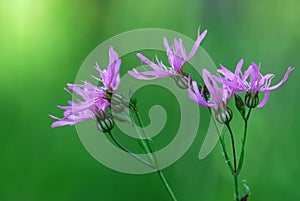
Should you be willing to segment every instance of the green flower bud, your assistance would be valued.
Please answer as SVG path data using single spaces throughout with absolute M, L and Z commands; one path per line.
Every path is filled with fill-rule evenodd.
M 240 200 L 243 201 L 247 201 L 249 197 L 249 194 L 247 194 Z
M 107 115 L 106 112 L 105 113 L 102 109 L 100 110 L 96 110 L 95 113 L 96 118 L 98 121 L 106 118 Z
M 125 99 L 123 95 L 120 91 L 116 90 L 114 92 L 113 90 L 111 101 L 111 103 L 116 105 L 121 104 L 125 103 L 124 102 L 124 98 Z
M 242 115 L 243 116 L 245 116 L 245 104 L 241 97 L 237 94 L 235 94 L 235 103 L 236 107 Z
M 110 132 L 114 126 L 114 122 L 112 118 L 105 112 L 102 110 L 98 110 L 100 111 L 96 111 L 95 115 L 97 120 L 97 128 L 102 132 L 107 133 L 105 132 Z
M 224 110 L 215 111 L 215 117 L 218 122 L 222 124 L 226 124 L 230 122 L 232 120 L 233 114 L 230 108 L 227 108 Z
M 124 111 L 124 107 L 125 108 L 123 104 L 116 104 L 112 103 L 111 106 L 112 111 L 118 113 Z
M 177 75 L 172 76 L 172 77 L 174 80 L 177 86 L 181 89 L 187 89 L 188 87 L 188 74 L 187 74 L 183 72 L 181 73 L 183 74 Z
M 129 122 L 130 123 L 128 119 L 128 117 L 127 119 L 125 115 L 127 114 L 118 113 L 114 113 L 113 116 L 114 120 L 121 122 Z
M 114 126 L 114 122 L 112 118 L 109 116 L 104 117 L 106 118 L 99 120 L 101 119 L 98 119 L 97 124 L 97 128 L 102 132 L 107 133 L 105 132 L 110 132 Z
M 259 103 L 259 99 L 258 92 L 255 92 L 255 93 L 251 91 L 248 91 L 245 96 L 245 103 L 248 108 L 253 108 L 257 107 Z

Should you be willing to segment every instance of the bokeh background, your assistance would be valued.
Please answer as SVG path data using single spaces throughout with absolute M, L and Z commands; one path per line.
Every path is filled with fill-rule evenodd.
M 262 72 L 267 73 L 272 72 L 276 74 L 275 83 L 283 76 L 288 66 L 296 67 L 286 84 L 271 94 L 270 101 L 264 108 L 255 110 L 251 119 L 247 146 L 246 159 L 241 178 L 246 178 L 252 192 L 251 200 L 268 200 L 272 201 L 295 200 L 300 199 L 299 184 L 300 178 L 299 139 L 299 84 L 300 14 L 300 2 L 295 0 L 249 1 L 219 0 L 202 1 L 188 0 L 184 1 L 158 0 L 145 1 L 65 0 L 16 0 L 0 2 L 0 63 L 1 109 L 0 162 L 0 200 L 7 201 L 64 201 L 101 200 L 105 201 L 122 200 L 152 200 L 170 200 L 161 182 L 156 174 L 140 175 L 130 175 L 116 172 L 105 167 L 91 157 L 81 143 L 74 127 L 51 129 L 50 125 L 54 121 L 48 117 L 49 113 L 61 116 L 62 112 L 55 108 L 57 104 L 65 104 L 70 97 L 63 89 L 67 83 L 73 83 L 77 73 L 86 56 L 100 43 L 113 36 L 132 29 L 153 27 L 173 30 L 194 38 L 199 24 L 210 31 L 202 44 L 217 64 L 221 63 L 232 69 L 240 58 L 244 58 L 247 65 L 252 61 L 262 62 Z M 196 141 L 181 159 L 165 170 L 165 174 L 174 190 L 179 200 L 198 201 L 232 200 L 233 190 L 233 181 L 222 157 L 219 145 L 205 160 L 199 160 L 198 155 L 205 133 L 205 125 L 199 132 Z M 152 94 L 158 90 L 153 87 L 140 92 L 148 100 L 140 103 L 147 124 L 147 110 L 151 105 L 151 101 L 160 102 Z M 168 93 L 162 93 L 160 101 L 168 107 L 174 101 L 168 98 Z M 171 121 L 164 130 L 167 141 L 173 130 Z M 131 68 L 130 59 L 123 67 L 122 73 Z M 234 130 L 242 129 L 238 119 L 234 124 Z M 161 142 L 156 140 L 159 146 L 164 146 Z

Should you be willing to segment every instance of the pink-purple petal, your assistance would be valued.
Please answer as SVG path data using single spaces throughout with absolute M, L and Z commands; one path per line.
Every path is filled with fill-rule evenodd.
M 235 75 L 239 77 L 241 75 L 242 71 L 241 71 L 244 61 L 243 59 L 240 59 L 236 67 L 235 74 Z
M 265 90 L 274 90 L 281 86 L 285 81 L 286 83 L 286 79 L 287 80 L 290 73 L 291 72 L 295 69 L 293 67 L 289 67 L 282 80 L 277 84 L 271 87 L 269 87 Z
M 220 65 L 221 69 L 218 69 L 217 72 L 221 74 L 227 79 L 231 81 L 234 80 L 235 76 L 236 75 L 222 65 L 221 63 Z
M 204 68 L 202 75 L 203 73 L 203 79 L 208 90 L 212 98 L 216 104 L 218 104 L 222 102 L 222 91 L 218 85 L 213 75 L 209 74 L 211 73 L 205 69 Z
M 260 108 L 262 107 L 267 103 L 270 93 L 270 91 L 265 91 L 264 97 L 260 104 L 256 107 Z
M 189 98 L 200 105 L 204 106 L 205 107 L 213 107 L 213 105 L 206 102 L 205 98 L 202 92 L 200 94 L 199 89 L 197 83 L 194 81 L 192 81 L 192 84 L 193 88 L 191 88 L 190 82 L 191 82 L 189 77 L 188 84 L 188 94 Z
M 207 30 L 204 30 L 200 35 L 200 26 L 198 29 L 198 36 L 193 46 L 189 55 L 185 60 L 185 62 L 187 62 L 194 56 L 200 45 L 200 44 L 206 35 L 207 34 Z

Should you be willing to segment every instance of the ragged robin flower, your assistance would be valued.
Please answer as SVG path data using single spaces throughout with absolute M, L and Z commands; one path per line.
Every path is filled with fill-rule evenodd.
M 192 81 L 192 87 L 189 80 L 188 84 L 189 82 L 188 94 L 191 99 L 195 102 L 202 106 L 212 108 L 214 111 L 216 120 L 220 123 L 225 124 L 230 122 L 232 118 L 232 112 L 228 106 L 228 100 L 232 97 L 233 93 L 233 92 L 230 88 L 225 85 L 221 83 L 218 83 L 217 78 L 216 76 L 210 74 L 209 70 L 204 69 L 203 72 L 203 78 L 206 88 L 202 86 L 201 92 L 196 82 L 197 81 Z M 209 94 L 208 97 L 205 91 L 207 89 Z M 222 84 L 222 88 L 218 86 L 220 85 L 218 84 Z
M 295 68 L 289 67 L 282 80 L 274 86 L 270 86 L 272 80 L 275 76 L 274 74 L 270 74 L 262 75 L 260 71 L 260 64 L 252 63 L 247 70 L 243 74 L 241 70 L 243 64 L 243 60 L 240 60 L 237 65 L 235 72 L 233 73 L 222 65 L 220 70 L 217 71 L 225 78 L 221 78 L 222 82 L 227 85 L 233 90 L 237 93 L 246 93 L 245 98 L 245 103 L 249 108 L 262 107 L 267 103 L 270 93 L 270 91 L 274 90 L 278 88 L 286 81 L 288 77 L 290 72 Z M 262 101 L 259 101 L 259 93 L 264 93 L 264 97 Z
M 97 63 L 95 67 L 101 76 L 99 77 L 91 76 L 99 81 L 104 86 L 96 86 L 86 81 L 83 82 L 83 84 L 68 84 L 68 89 L 65 90 L 72 95 L 74 101 L 69 101 L 69 106 L 58 106 L 58 108 L 65 110 L 63 119 L 52 115 L 48 115 L 52 118 L 58 120 L 51 125 L 54 127 L 69 125 L 73 125 L 79 122 L 86 120 L 91 119 L 95 120 L 102 125 L 101 122 L 108 123 L 113 126 L 113 122 L 109 120 L 108 110 L 107 112 L 108 107 L 117 106 L 122 103 L 123 99 L 122 94 L 118 90 L 118 86 L 120 82 L 120 76 L 119 72 L 121 63 L 121 59 L 119 59 L 118 54 L 110 46 L 109 53 L 109 64 L 107 69 L 101 70 Z M 103 131 L 107 131 L 110 129 L 102 129 Z
M 183 65 L 191 59 L 195 54 L 200 45 L 201 42 L 204 38 L 207 32 L 207 29 L 200 34 L 200 27 L 198 30 L 198 36 L 195 42 L 189 55 L 186 54 L 185 48 L 181 39 L 174 39 L 174 44 L 170 47 L 168 40 L 164 37 L 164 45 L 166 49 L 168 60 L 170 67 L 166 67 L 156 56 L 156 63 L 150 60 L 143 55 L 139 53 L 137 55 L 140 60 L 148 65 L 153 69 L 149 70 L 144 67 L 144 71 L 140 72 L 134 69 L 128 73 L 138 79 L 145 80 L 150 80 L 158 78 L 171 77 L 175 80 L 176 84 L 181 88 L 186 89 L 188 86 L 187 82 L 188 76 L 182 69 Z
M 109 106 L 109 102 L 102 97 L 106 94 L 102 89 L 91 84 L 87 82 L 82 83 L 84 84 L 68 84 L 68 89 L 64 89 L 69 93 L 72 94 L 74 101 L 69 101 L 69 106 L 59 106 L 57 107 L 64 110 L 64 116 L 62 119 L 52 115 L 48 115 L 57 121 L 52 124 L 51 127 L 56 127 L 68 125 L 73 125 L 79 122 L 84 121 L 90 119 L 97 120 L 97 116 L 99 110 L 105 110 Z M 73 94 L 69 91 L 72 90 Z

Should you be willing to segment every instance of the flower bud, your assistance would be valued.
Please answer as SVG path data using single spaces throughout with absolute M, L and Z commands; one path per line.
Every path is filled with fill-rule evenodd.
M 243 197 L 242 197 L 241 201 L 247 201 L 249 197 L 249 194 L 247 194 Z
M 116 104 L 112 103 L 111 106 L 112 111 L 118 113 L 124 111 L 124 105 L 122 104 Z
M 95 114 L 97 120 L 105 119 L 106 115 L 107 116 L 106 112 L 101 109 L 99 110 L 100 109 L 96 109 Z
M 182 75 L 175 75 L 171 77 L 174 79 L 174 80 L 177 86 L 181 89 L 187 89 L 188 87 L 188 74 L 182 72 Z
M 105 132 L 110 132 L 114 126 L 114 122 L 112 118 L 102 110 L 98 110 L 98 112 L 97 110 L 95 114 L 97 121 L 97 128 L 102 132 L 107 133 Z
M 121 122 L 129 122 L 130 124 L 130 121 L 128 119 L 128 117 L 127 119 L 125 115 L 127 114 L 118 113 L 114 113 L 113 116 L 114 120 Z
M 109 116 L 104 117 L 106 118 L 97 121 L 97 128 L 102 132 L 107 133 L 105 132 L 110 132 L 114 126 L 114 122 L 112 118 Z
M 245 104 L 241 97 L 237 94 L 235 94 L 235 103 L 236 107 L 242 115 L 243 116 L 245 116 Z
M 248 108 L 253 108 L 257 107 L 259 103 L 259 99 L 258 92 L 255 92 L 255 93 L 251 91 L 248 91 L 245 96 L 245 103 Z
M 227 108 L 224 110 L 215 111 L 215 117 L 218 122 L 222 124 L 226 124 L 230 122 L 231 121 L 233 116 L 232 112 L 230 108 Z
M 116 90 L 114 92 L 113 90 L 112 96 L 111 103 L 116 105 L 123 104 L 124 102 L 124 97 L 122 93 L 120 91 Z

